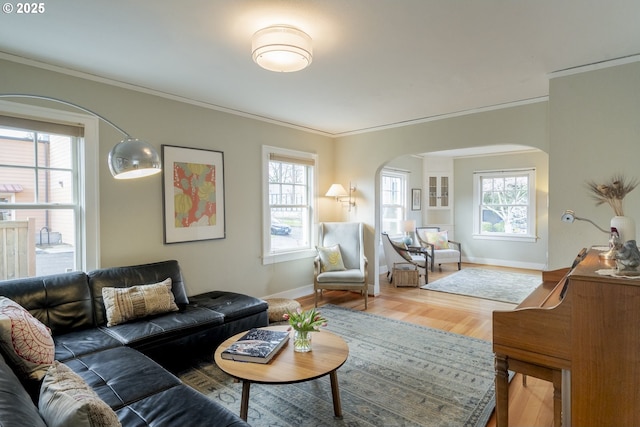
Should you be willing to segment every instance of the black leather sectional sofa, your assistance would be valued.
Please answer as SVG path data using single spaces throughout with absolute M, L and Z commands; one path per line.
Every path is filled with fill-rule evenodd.
M 50 276 L 19 279 L 0 282 L 0 294 L 18 303 L 51 330 L 55 345 L 55 359 L 62 362 L 85 380 L 104 402 L 113 409 L 123 426 L 248 426 L 235 414 L 187 386 L 171 373 L 172 369 L 203 355 L 211 357 L 216 346 L 230 336 L 244 330 L 268 325 L 267 303 L 260 299 L 232 292 L 216 291 L 187 297 L 178 261 L 165 261 L 146 265 L 100 269 L 88 273 L 74 272 Z M 101 292 L 103 287 L 125 287 L 160 282 L 172 278 L 172 292 L 179 310 L 139 319 L 109 327 Z M 6 357 L 0 357 L 0 426 L 46 426 L 38 412 L 37 403 L 40 384 L 26 381 L 18 376 Z

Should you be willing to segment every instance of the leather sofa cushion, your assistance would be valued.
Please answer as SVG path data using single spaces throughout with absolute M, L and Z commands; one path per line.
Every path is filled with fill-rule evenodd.
M 79 328 L 94 327 L 94 322 L 92 311 L 92 299 L 87 283 L 87 275 L 81 271 L 57 275 L 15 279 L 0 282 L 0 294 L 11 299 L 26 309 L 37 319 L 51 329 L 53 335 L 61 334 Z
M 224 323 L 240 318 L 242 318 L 267 311 L 268 307 L 268 303 L 261 299 L 242 294 L 224 291 L 213 291 L 190 297 L 191 303 L 194 306 L 205 307 L 209 309 L 224 314 Z
M 164 341 L 169 341 L 185 335 L 192 334 L 200 330 L 209 329 L 222 324 L 224 319 L 222 314 L 200 307 L 187 306 L 182 311 L 174 312 L 138 319 L 134 322 L 125 323 L 109 327 L 103 326 L 100 330 L 124 344 L 136 348 L 144 347 L 149 342 L 158 343 Z
M 5 360 L 0 355 L 0 424 L 4 427 L 21 427 L 25 426 L 36 427 L 46 427 L 46 426 L 30 396 Z
M 106 325 L 107 318 L 102 296 L 102 287 L 127 287 L 150 284 L 161 282 L 168 278 L 172 279 L 172 291 L 176 305 L 180 308 L 184 308 L 189 302 L 184 285 L 182 274 L 177 260 L 170 260 L 154 263 L 124 267 L 114 267 L 95 270 L 88 273 L 89 282 L 89 286 L 94 299 L 93 304 L 95 315 L 95 321 L 98 326 Z
M 121 341 L 111 336 L 98 328 L 89 328 L 75 331 L 60 335 L 54 336 L 55 350 L 55 360 L 63 361 L 98 351 L 121 346 L 124 344 Z
M 130 405 L 115 411 L 124 426 L 131 427 L 164 426 L 204 426 L 227 427 L 245 427 L 249 426 L 236 415 L 212 400 L 185 385 L 179 385 L 130 404 Z M 167 402 L 174 402 L 174 404 L 167 405 Z
M 65 362 L 66 365 L 79 375 L 89 384 L 102 400 L 115 410 L 156 393 L 181 384 L 180 380 L 148 357 L 137 351 L 127 347 L 119 347 L 83 356 Z M 162 409 L 170 412 L 174 410 L 174 406 L 167 401 L 160 405 Z

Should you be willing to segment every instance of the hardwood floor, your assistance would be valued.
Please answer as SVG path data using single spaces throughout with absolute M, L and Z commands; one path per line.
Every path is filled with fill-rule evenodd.
M 386 275 L 380 277 L 381 291 L 379 296 L 369 298 L 368 308 L 367 312 L 404 321 L 490 341 L 492 337 L 492 311 L 497 310 L 512 310 L 516 305 L 511 304 L 408 287 L 396 288 L 387 282 Z M 510 426 L 545 427 L 553 427 L 553 393 L 551 384 L 528 376 L 526 388 L 522 383 L 522 378 L 519 374 L 511 381 L 509 401 Z M 345 291 L 325 291 L 319 305 L 329 303 L 359 310 L 364 310 L 363 297 L 356 293 Z M 429 283 L 457 271 L 454 265 L 442 266 L 442 271 L 429 272 Z M 313 295 L 298 299 L 305 309 L 313 307 L 314 302 Z M 485 266 L 481 268 L 491 268 L 512 271 L 527 271 L 517 269 Z M 488 422 L 487 427 L 496 427 L 495 413 Z M 478 265 L 463 264 L 463 268 Z

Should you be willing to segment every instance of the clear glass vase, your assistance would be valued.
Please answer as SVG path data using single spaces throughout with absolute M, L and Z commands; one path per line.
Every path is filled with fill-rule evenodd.
M 311 339 L 311 331 L 306 331 L 294 330 L 293 342 L 294 344 L 294 351 L 299 352 L 308 352 L 312 350 Z

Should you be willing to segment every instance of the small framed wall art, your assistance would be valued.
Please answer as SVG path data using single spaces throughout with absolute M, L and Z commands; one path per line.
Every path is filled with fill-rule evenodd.
M 412 210 L 421 210 L 421 189 L 417 189 L 415 188 L 411 190 L 412 204 Z
M 223 152 L 211 150 L 162 145 L 163 181 L 164 244 L 225 238 L 224 158 Z

